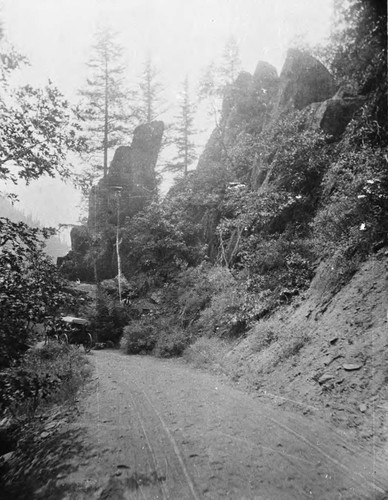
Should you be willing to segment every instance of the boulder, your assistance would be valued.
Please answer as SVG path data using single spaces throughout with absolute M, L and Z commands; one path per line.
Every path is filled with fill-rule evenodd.
M 275 115 L 277 116 L 285 111 L 290 111 L 294 109 L 300 110 L 315 102 L 322 102 L 332 97 L 335 93 L 335 86 L 333 78 L 325 66 L 312 56 L 296 49 L 290 49 L 287 54 L 286 60 L 280 74 L 278 94 L 275 101 Z

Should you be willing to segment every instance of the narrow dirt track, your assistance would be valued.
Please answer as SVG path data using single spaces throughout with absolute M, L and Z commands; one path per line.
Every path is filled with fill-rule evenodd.
M 388 499 L 388 457 L 357 448 L 344 434 L 309 418 L 279 410 L 230 386 L 211 374 L 190 368 L 178 361 L 136 356 L 128 357 L 114 351 L 101 351 L 92 354 L 97 375 L 80 402 L 82 415 L 72 425 L 73 431 L 82 428 L 82 453 L 65 464 L 70 472 L 57 483 L 67 492 L 61 499 L 237 499 L 346 499 Z

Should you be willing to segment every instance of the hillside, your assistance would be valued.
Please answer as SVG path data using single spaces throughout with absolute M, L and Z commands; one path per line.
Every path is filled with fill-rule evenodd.
M 387 445 L 387 423 L 388 332 L 387 315 L 388 285 L 388 250 L 382 250 L 366 262 L 346 286 L 328 300 L 324 295 L 324 282 L 330 270 L 326 270 L 315 278 L 310 289 L 293 304 L 282 309 L 271 318 L 256 325 L 247 336 L 230 344 L 206 342 L 192 347 L 186 355 L 200 366 L 212 366 L 226 374 L 239 385 L 248 388 L 264 398 L 270 398 L 281 406 L 290 407 L 301 412 L 330 419 L 340 428 L 350 428 L 355 430 L 359 436 L 377 445 Z
M 388 152 L 385 12 L 377 2 L 366 3 L 355 1 L 342 9 L 330 43 L 323 52 L 290 48 L 280 74 L 266 61 L 259 61 L 254 73 L 242 72 L 221 90 L 221 111 L 195 170 L 180 177 L 163 200 L 155 194 L 157 182 L 155 167 L 164 128 L 160 121 L 136 128 L 131 146 L 118 149 L 104 180 L 91 190 L 88 226 L 73 229 L 73 250 L 61 263 L 61 272 L 73 279 L 80 276 L 100 284 L 94 323 L 99 342 L 113 341 L 128 353 L 150 353 L 164 357 L 182 355 L 196 364 L 220 367 L 239 382 L 306 408 L 315 407 L 339 423 L 360 428 L 366 438 L 383 425 L 384 384 L 386 380 L 386 265 L 388 237 Z

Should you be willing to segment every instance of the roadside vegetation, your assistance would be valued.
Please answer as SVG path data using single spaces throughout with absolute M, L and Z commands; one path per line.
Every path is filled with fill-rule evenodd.
M 52 406 L 72 399 L 87 378 L 90 371 L 85 357 L 73 348 L 53 343 L 38 349 L 36 343 L 44 338 L 44 326 L 48 318 L 52 320 L 71 311 L 77 312 L 80 302 L 80 297 L 64 278 L 59 274 L 55 265 L 45 252 L 45 241 L 56 232 L 50 228 L 40 229 L 31 227 L 23 222 L 13 222 L 6 217 L 0 217 L 0 443 L 1 455 L 13 452 L 18 442 L 24 438 L 30 426 L 38 425 L 43 414 Z M 29 85 L 17 88 L 11 84 L 11 75 L 27 61 L 11 47 L 6 41 L 0 24 L 0 179 L 9 185 L 32 181 L 44 175 L 68 178 L 70 173 L 67 157 L 68 151 L 79 152 L 83 147 L 83 140 L 71 108 L 59 90 L 51 82 L 45 88 L 35 88 Z M 13 202 L 16 198 L 11 192 L 6 197 Z M 2 459 L 1 467 L 6 465 Z
M 96 305 L 81 308 L 90 319 L 97 343 L 119 347 L 128 354 L 151 354 L 162 357 L 183 356 L 199 366 L 219 366 L 238 378 L 242 368 L 230 352 L 249 337 L 244 353 L 267 352 L 266 358 L 259 368 L 244 357 L 245 371 L 268 372 L 295 357 L 315 340 L 311 330 L 284 322 L 281 312 L 289 307 L 299 307 L 310 289 L 324 304 L 345 286 L 366 260 L 388 244 L 388 139 L 387 128 L 386 31 L 385 16 L 379 2 L 336 2 L 337 23 L 328 46 L 313 51 L 334 75 L 336 87 L 362 99 L 362 104 L 340 136 L 329 135 L 309 123 L 309 110 L 303 109 L 281 115 L 268 128 L 259 116 L 271 116 L 271 91 L 241 96 L 245 75 L 236 79 L 237 53 L 233 42 L 229 63 L 217 70 L 222 82 L 215 87 L 209 73 L 201 91 L 207 99 L 217 98 L 216 130 L 195 171 L 188 170 L 191 160 L 192 111 L 187 93 L 186 122 L 176 143 L 179 155 L 173 169 L 181 173 L 165 198 L 160 200 L 151 189 L 146 197 L 136 196 L 140 208 L 133 216 L 119 218 L 119 204 L 101 233 L 85 236 L 88 265 L 85 276 L 94 276 L 97 290 Z M 0 411 L 18 421 L 29 420 L 48 404 L 72 398 L 89 372 L 85 358 L 72 348 L 52 344 L 39 350 L 31 349 L 42 334 L 38 327 L 47 319 L 81 310 L 80 298 L 44 253 L 44 242 L 54 231 L 50 229 L 35 229 L 0 216 L 0 366 L 3 391 L 0 402 Z M 108 129 L 95 147 L 84 138 L 75 112 L 56 87 L 12 89 L 8 82 L 11 74 L 25 59 L 7 47 L 0 26 L 1 93 L 0 178 L 11 183 L 28 182 L 45 175 L 69 178 L 68 153 L 98 153 L 103 150 L 103 174 L 107 176 Z M 96 279 L 98 264 L 107 263 L 106 276 L 114 266 L 121 258 L 120 273 L 126 279 Z M 218 109 L 223 98 L 225 111 L 238 95 L 236 123 L 229 123 Z M 88 90 L 83 96 L 106 98 L 106 78 L 99 76 L 97 88 Z M 87 192 L 96 173 L 96 168 L 79 182 Z M 145 99 L 151 120 L 156 96 L 153 92 Z M 108 246 L 119 248 L 120 257 L 106 252 Z M 98 120 L 108 123 L 108 117 L 102 113 Z M 153 79 L 153 70 L 144 77 Z M 93 109 L 83 109 L 93 116 Z
M 311 341 L 311 332 L 291 330 L 273 315 L 292 304 L 300 305 L 311 285 L 323 304 L 345 286 L 365 261 L 387 243 L 388 197 L 386 99 L 386 37 L 383 11 L 377 3 L 354 0 L 345 6 L 336 4 L 337 21 L 329 45 L 313 50 L 334 75 L 337 88 L 346 88 L 352 95 L 360 97 L 362 104 L 341 136 L 331 136 L 309 125 L 310 108 L 285 114 L 269 127 L 265 127 L 249 114 L 253 107 L 243 108 L 235 139 L 213 141 L 196 170 L 178 179 L 164 199 L 155 201 L 126 221 L 121 231 L 122 271 L 129 281 L 125 306 L 118 302 L 117 287 L 103 288 L 104 315 L 119 328 L 112 330 L 111 340 L 129 354 L 150 353 L 160 356 L 184 355 L 206 363 L 206 357 L 219 359 L 228 344 L 232 350 L 237 340 L 249 335 L 256 349 L 272 348 L 271 369 L 296 354 Z M 270 113 L 268 94 L 258 95 L 254 104 Z M 221 116 L 213 137 L 231 135 Z M 235 91 L 226 86 L 217 93 L 219 98 Z M 258 160 L 260 164 L 259 179 L 255 175 Z M 260 186 L 265 177 L 265 188 Z
M 18 425 L 30 422 L 49 406 L 71 400 L 90 375 L 91 368 L 85 356 L 78 350 L 68 345 L 53 341 L 43 347 L 30 349 L 25 355 L 18 359 L 18 362 L 4 370 L 0 374 L 2 390 L 0 397 L 0 414 L 10 416 L 13 423 Z

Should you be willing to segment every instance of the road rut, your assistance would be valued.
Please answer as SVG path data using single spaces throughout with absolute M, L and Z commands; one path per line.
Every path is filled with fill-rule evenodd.
M 232 387 L 219 377 L 192 368 L 177 360 L 163 360 L 139 356 L 126 356 L 116 351 L 95 351 L 92 358 L 95 368 L 95 377 L 80 402 L 80 417 L 72 424 L 73 430 L 82 428 L 82 456 L 75 457 L 67 464 L 72 471 L 59 481 L 66 492 L 65 499 L 170 499 L 174 500 L 217 499 L 269 499 L 273 500 L 310 498 L 317 499 L 388 499 L 388 457 L 381 451 L 362 449 L 354 444 L 348 436 L 320 421 L 282 410 Z

